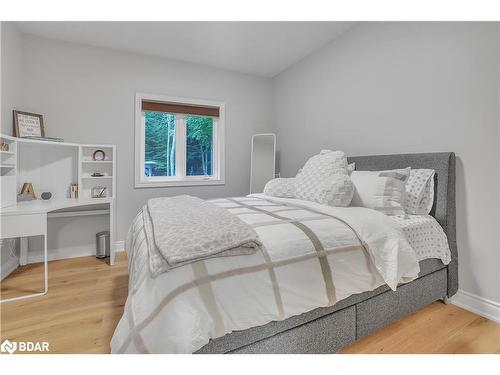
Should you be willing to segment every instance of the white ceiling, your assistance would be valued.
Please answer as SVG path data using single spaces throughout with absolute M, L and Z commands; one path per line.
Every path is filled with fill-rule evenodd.
M 161 57 L 200 64 L 268 77 L 274 76 L 332 40 L 352 26 L 353 22 L 16 22 L 16 26 L 24 33 L 33 34 L 49 38 Z

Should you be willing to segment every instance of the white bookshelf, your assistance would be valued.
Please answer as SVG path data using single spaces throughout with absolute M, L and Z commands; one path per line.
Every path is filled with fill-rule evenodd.
M 1 207 L 12 205 L 16 203 L 17 165 L 17 155 L 16 151 L 17 147 L 17 142 L 11 137 L 0 135 L 0 142 L 5 143 L 9 145 L 9 151 L 0 151 L 0 174 L 1 196 Z
M 71 183 L 77 183 L 79 187 L 79 198 L 92 199 L 91 192 L 93 187 L 98 186 L 106 187 L 106 198 L 114 198 L 116 189 L 116 146 L 107 144 L 82 144 L 66 142 L 56 142 L 18 138 L 6 135 L 0 135 L 0 141 L 9 144 L 9 151 L 0 151 L 1 204 L 2 208 L 17 204 L 17 196 L 24 182 L 31 182 L 38 198 L 42 192 L 48 191 L 52 193 L 52 200 L 69 199 L 69 187 Z M 95 150 L 103 150 L 106 155 L 105 160 L 101 161 L 92 160 L 92 155 Z M 94 177 L 90 175 L 95 172 L 103 173 L 103 177 Z M 101 198 L 95 198 L 97 203 Z
M 115 192 L 116 168 L 115 164 L 116 154 L 116 147 L 113 145 L 79 145 L 79 182 L 81 197 L 84 198 L 92 198 L 92 188 L 100 186 L 106 188 L 106 197 L 113 197 Z M 92 156 L 96 150 L 102 150 L 105 154 L 105 160 L 94 160 Z M 97 178 L 91 175 L 96 172 L 100 172 L 103 176 Z M 93 198 L 96 199 L 103 199 L 101 198 Z
M 116 146 L 107 144 L 85 144 L 24 139 L 0 134 L 0 140 L 9 144 L 9 151 L 0 151 L 1 213 L 3 218 L 21 215 L 33 215 L 46 212 L 48 220 L 47 229 L 49 259 L 59 259 L 63 257 L 90 255 L 95 252 L 95 233 L 109 229 L 112 255 L 111 262 L 113 264 L 115 234 L 115 220 L 114 211 L 116 196 Z M 18 202 L 17 197 L 24 182 L 32 183 L 37 199 L 29 202 Z M 94 186 L 106 187 L 106 196 L 102 198 L 92 198 L 91 191 Z M 29 253 L 36 257 L 41 247 L 35 238 L 30 238 Z M 78 183 L 79 195 L 77 199 L 70 198 L 69 189 L 71 183 Z M 91 158 L 95 150 L 103 150 L 107 156 L 104 161 L 96 161 Z M 41 200 L 42 192 L 49 192 L 53 194 L 50 200 Z M 94 172 L 101 172 L 104 177 L 91 177 Z

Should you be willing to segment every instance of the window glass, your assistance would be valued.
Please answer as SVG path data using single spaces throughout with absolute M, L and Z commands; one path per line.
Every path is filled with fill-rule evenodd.
M 145 161 L 144 170 L 145 176 L 175 176 L 176 132 L 176 115 L 167 113 L 144 111 L 145 121 Z
M 211 117 L 188 115 L 186 118 L 186 176 L 212 176 L 213 174 L 213 118 Z

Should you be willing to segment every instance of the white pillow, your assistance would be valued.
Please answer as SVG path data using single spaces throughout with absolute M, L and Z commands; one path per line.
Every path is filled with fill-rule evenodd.
M 353 171 L 351 177 L 355 190 L 351 205 L 354 206 L 371 208 L 389 215 L 399 215 L 404 214 L 405 185 L 410 173 L 411 167 L 405 169 L 401 169 L 381 171 Z
M 404 208 L 406 213 L 413 214 L 428 214 L 432 207 L 434 195 L 434 177 L 435 171 L 431 169 L 412 169 L 410 173 L 409 178 L 406 184 L 406 196 Z
M 307 200 L 314 200 L 318 196 L 317 188 L 324 180 L 337 174 L 344 175 L 348 175 L 347 170 L 347 158 L 344 152 L 340 151 L 336 151 L 322 150 L 321 153 L 310 158 L 296 177 L 296 198 Z
M 271 196 L 285 198 L 295 198 L 296 184 L 295 178 L 276 178 L 271 180 L 265 185 L 264 190 L 264 194 Z
M 348 207 L 352 200 L 354 193 L 354 186 L 349 176 L 345 175 L 338 174 L 330 177 L 324 180 L 320 187 L 321 191 L 318 202 L 332 206 L 341 207 Z
M 355 170 L 355 162 L 354 162 L 347 164 L 347 171 L 349 175 Z M 297 175 L 301 173 L 302 172 L 302 168 L 298 170 Z M 324 153 L 326 151 L 333 152 L 329 150 L 323 150 L 320 152 Z
M 350 205 L 354 192 L 354 186 L 349 176 L 338 174 L 326 178 L 310 192 L 311 194 L 308 200 L 311 201 L 326 205 L 340 207 L 346 207 Z

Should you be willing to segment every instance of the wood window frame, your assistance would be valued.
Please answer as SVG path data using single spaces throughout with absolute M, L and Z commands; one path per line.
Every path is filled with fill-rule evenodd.
M 177 97 L 143 93 L 136 93 L 135 100 L 135 188 L 150 188 L 184 186 L 225 185 L 225 145 L 224 141 L 225 135 L 225 103 L 211 100 Z M 218 118 L 214 116 L 213 139 L 213 172 L 212 176 L 186 176 L 186 151 L 185 144 L 176 148 L 176 176 L 145 176 L 144 163 L 145 165 L 145 123 L 143 107 L 143 102 L 158 103 L 159 106 L 163 103 L 171 106 L 186 107 L 204 107 L 211 110 L 218 109 Z M 180 131 L 180 136 L 184 135 L 185 140 L 185 121 L 181 121 L 183 116 L 181 114 L 177 130 Z

